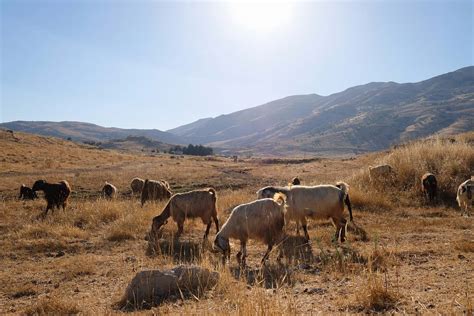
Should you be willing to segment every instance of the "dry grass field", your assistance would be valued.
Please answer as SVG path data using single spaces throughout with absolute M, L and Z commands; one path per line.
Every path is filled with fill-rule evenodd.
M 388 312 L 413 313 L 472 314 L 474 301 L 474 216 L 462 217 L 454 201 L 457 185 L 472 175 L 474 168 L 474 133 L 461 135 L 453 142 L 438 139 L 415 143 L 385 152 L 350 158 L 291 160 L 241 158 L 238 162 L 226 158 L 127 154 L 97 149 L 53 138 L 0 131 L 0 314 L 113 314 L 118 313 L 225 314 L 279 314 Z M 205 228 L 200 221 L 185 221 L 184 234 L 177 241 L 172 237 L 177 228 L 172 219 L 165 227 L 165 233 L 153 253 L 144 237 L 150 228 L 152 217 L 160 213 L 164 203 L 148 203 L 142 208 L 137 198 L 131 196 L 129 181 L 135 177 L 168 180 L 174 193 L 210 186 L 217 189 L 219 218 L 222 225 L 234 206 L 255 199 L 255 193 L 261 186 L 286 184 L 293 176 L 299 176 L 304 184 L 334 183 L 338 180 L 346 181 L 351 187 L 350 195 L 353 205 L 354 223 L 349 224 L 347 242 L 342 244 L 332 242 L 334 229 L 328 221 L 309 221 L 310 244 L 305 244 L 296 236 L 294 222 L 288 228 L 289 237 L 283 245 L 286 257 L 280 266 L 276 261 L 276 252 L 272 253 L 266 267 L 260 267 L 259 262 L 266 248 L 262 243 L 249 241 L 248 270 L 241 271 L 234 260 L 240 243 L 233 241 L 231 263 L 223 268 L 220 258 L 202 238 Z M 117 304 L 133 276 L 140 270 L 170 268 L 182 264 L 195 264 L 220 272 L 220 278 L 216 287 L 205 293 L 182 297 L 172 297 L 158 306 L 141 310 L 119 309 Z M 18 188 L 22 183 L 31 186 L 35 180 L 43 178 L 51 182 L 66 179 L 73 189 L 68 209 L 54 212 L 42 220 L 37 217 L 45 206 L 45 200 L 17 201 Z M 419 178 L 426 170 L 438 174 L 441 196 L 434 205 L 426 205 L 419 191 Z M 366 168 L 381 162 L 390 163 L 398 173 L 394 178 L 370 184 Z M 103 200 L 98 193 L 106 180 L 116 185 L 119 190 L 119 198 L 113 201 Z M 216 232 L 212 226 L 209 241 Z

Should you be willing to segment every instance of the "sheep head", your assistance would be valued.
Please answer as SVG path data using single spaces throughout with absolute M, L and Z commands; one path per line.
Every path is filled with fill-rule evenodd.
M 166 225 L 167 223 L 167 216 L 166 218 L 160 214 L 161 215 L 156 216 L 153 218 L 151 230 L 150 235 L 157 237 L 161 237 L 160 234 L 162 230 L 162 226 Z
M 215 249 L 223 253 L 224 254 L 224 258 L 229 257 L 230 257 L 230 244 L 228 239 L 221 236 L 217 235 L 214 241 L 214 249 Z
M 37 180 L 34 184 L 32 188 L 33 191 L 39 191 L 44 190 L 44 185 L 45 187 L 46 181 L 44 180 Z

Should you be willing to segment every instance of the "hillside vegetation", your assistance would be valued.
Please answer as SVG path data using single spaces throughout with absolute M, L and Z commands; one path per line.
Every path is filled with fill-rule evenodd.
M 366 168 L 355 174 L 351 180 L 354 186 L 358 190 L 357 195 L 361 194 L 368 197 L 374 196 L 386 201 L 385 205 L 390 204 L 409 206 L 420 205 L 424 203 L 421 193 L 421 177 L 425 172 L 430 172 L 436 175 L 438 181 L 439 197 L 438 202 L 448 205 L 454 205 L 457 189 L 459 185 L 474 174 L 474 132 L 469 132 L 453 138 L 434 137 L 425 140 L 412 142 L 402 146 L 397 146 L 385 155 L 374 160 L 373 165 L 388 164 L 394 168 L 394 176 L 376 181 L 370 181 L 368 169 Z

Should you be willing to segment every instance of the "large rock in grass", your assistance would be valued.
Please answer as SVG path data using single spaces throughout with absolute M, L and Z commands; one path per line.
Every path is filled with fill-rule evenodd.
M 164 300 L 173 296 L 185 297 L 191 295 L 198 297 L 202 295 L 206 290 L 215 286 L 219 278 L 219 274 L 197 266 L 179 266 L 173 269 L 161 271 L 157 270 L 142 271 L 136 274 L 128 286 L 124 295 L 118 305 L 121 308 L 146 308 L 159 304 Z

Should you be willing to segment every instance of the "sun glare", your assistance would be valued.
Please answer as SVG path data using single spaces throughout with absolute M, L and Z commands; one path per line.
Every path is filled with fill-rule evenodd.
M 230 4 L 231 14 L 234 22 L 239 25 L 253 31 L 264 32 L 268 32 L 282 27 L 290 23 L 292 7 L 289 2 L 234 2 Z

